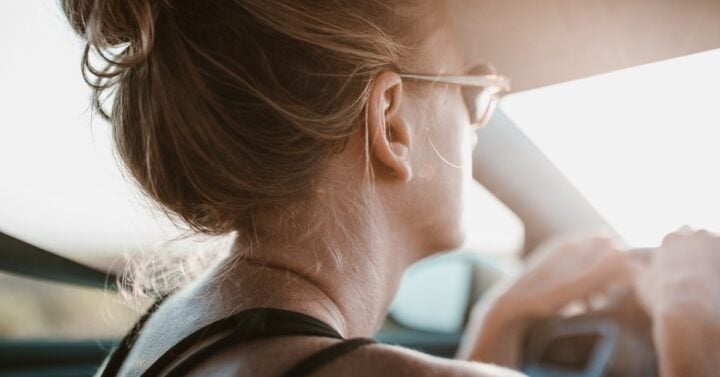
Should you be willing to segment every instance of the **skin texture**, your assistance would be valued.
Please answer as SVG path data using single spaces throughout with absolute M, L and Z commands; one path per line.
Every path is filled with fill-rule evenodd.
M 495 286 L 486 299 L 476 305 L 458 354 L 459 358 L 494 362 L 504 366 L 518 367 L 522 338 L 527 322 L 550 316 L 559 312 L 572 301 L 589 297 L 593 293 L 601 292 L 611 284 L 626 284 L 626 277 L 625 259 L 612 239 L 601 235 L 585 234 L 550 240 L 536 249 L 526 264 L 524 273 Z
M 720 235 L 703 230 L 694 231 L 687 227 L 683 228 L 666 236 L 661 246 L 656 250 L 650 263 L 646 265 L 635 265 L 636 292 L 639 300 L 653 320 L 653 336 L 659 358 L 661 376 L 706 376 L 720 370 L 720 360 L 717 356 L 720 344 Z
M 598 235 L 573 236 L 551 240 L 537 249 L 526 265 L 524 273 L 495 286 L 475 308 L 459 351 L 458 358 L 490 362 L 516 368 L 519 364 L 519 352 L 524 331 L 528 322 L 562 312 L 570 303 L 584 306 L 613 289 L 632 289 L 653 323 L 652 334 L 661 376 L 710 376 L 720 368 L 717 353 L 720 348 L 720 235 L 703 230 L 695 231 L 685 227 L 666 236 L 661 246 L 644 255 L 637 251 L 621 252 L 617 244 L 609 238 Z
M 414 262 L 439 251 L 459 247 L 463 241 L 462 214 L 465 187 L 471 178 L 472 129 L 459 87 L 429 84 L 411 95 L 397 73 L 388 71 L 376 77 L 368 105 L 367 134 L 369 138 L 374 181 L 362 180 L 365 136 L 361 129 L 351 137 L 346 148 L 329 162 L 325 176 L 330 177 L 318 185 L 318 196 L 331 203 L 337 197 L 354 197 L 366 185 L 373 185 L 374 194 L 366 205 L 374 215 L 373 233 L 347 216 L 340 232 L 333 223 L 316 233 L 337 235 L 332 244 L 344 251 L 340 263 L 331 251 L 322 249 L 313 237 L 279 237 L 277 242 L 264 243 L 252 252 L 253 257 L 219 265 L 160 308 L 150 320 L 121 371 L 122 375 L 135 375 L 181 338 L 205 324 L 240 310 L 261 306 L 268 306 L 301 312 L 320 319 L 336 329 L 345 337 L 370 337 L 381 325 L 405 269 Z M 327 366 L 316 375 L 366 375 L 371 374 L 401 376 L 513 376 L 516 372 L 470 362 L 447 360 L 392 346 L 375 345 L 353 352 L 352 356 Z M 301 337 L 266 340 L 239 346 L 215 357 L 191 373 L 198 376 L 228 376 L 243 372 L 255 375 L 276 375 L 300 359 L 335 342 L 335 340 Z M 449 27 L 440 27 L 431 37 L 421 60 L 426 72 L 462 73 L 466 65 Z M 364 236 L 344 239 L 344 234 L 359 234 Z M 333 181 L 332 177 L 343 177 L 341 182 Z M 238 255 L 243 245 L 236 245 Z
M 348 212 L 339 222 L 322 222 L 313 233 L 331 236 L 335 250 L 325 249 L 326 242 L 299 234 L 283 235 L 257 246 L 249 253 L 238 243 L 232 254 L 243 258 L 223 261 L 167 302 L 151 318 L 121 370 L 121 375 L 134 376 L 181 338 L 205 324 L 244 309 L 266 306 L 296 311 L 318 318 L 339 331 L 345 337 L 371 337 L 382 323 L 405 269 L 416 261 L 440 251 L 459 247 L 463 240 L 462 212 L 465 188 L 471 178 L 472 128 L 458 86 L 428 84 L 421 88 L 404 83 L 396 72 L 387 71 L 376 77 L 369 100 L 366 124 L 351 136 L 345 149 L 331 158 L 316 190 L 320 204 L 330 207 L 343 198 L 360 198 L 359 193 L 369 189 L 374 193 L 364 205 L 373 218 L 372 228 Z M 582 237 L 549 244 L 540 249 L 523 275 L 497 287 L 489 299 L 477 305 L 458 357 L 516 367 L 521 333 L 527 321 L 554 313 L 571 301 L 588 295 L 625 275 L 626 263 L 615 245 L 605 237 Z M 517 372 L 476 362 L 436 358 L 418 352 L 387 345 L 371 345 L 325 366 L 316 376 L 515 376 Z M 217 355 L 189 373 L 193 376 L 277 375 L 305 356 L 337 342 L 327 338 L 287 337 L 242 344 Z M 468 65 L 449 26 L 443 26 L 433 34 L 419 60 L 424 72 L 461 73 Z M 659 305 L 662 288 L 650 283 L 644 293 L 651 313 Z M 369 145 L 374 180 L 364 179 L 365 145 Z M 663 342 L 670 327 L 660 326 L 656 340 Z M 660 276 L 664 269 L 657 267 L 653 276 Z

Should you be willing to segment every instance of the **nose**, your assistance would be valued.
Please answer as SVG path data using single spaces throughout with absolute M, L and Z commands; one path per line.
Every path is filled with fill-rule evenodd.
M 471 133 L 471 145 L 473 150 L 475 149 L 478 143 L 478 137 L 477 130 L 475 130 L 473 129 Z

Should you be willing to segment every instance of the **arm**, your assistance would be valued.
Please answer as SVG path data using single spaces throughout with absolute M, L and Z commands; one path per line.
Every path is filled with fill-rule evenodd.
M 705 376 L 710 371 L 720 371 L 720 358 L 717 354 L 720 350 L 720 318 L 718 314 L 707 316 L 700 315 L 697 311 L 688 310 L 680 311 L 673 309 L 660 313 L 654 313 L 653 318 L 653 337 L 658 357 L 661 377 L 680 377 Z
M 457 356 L 463 359 L 494 363 L 510 367 L 517 367 L 520 362 L 522 342 L 526 327 L 534 320 L 551 316 L 573 301 L 587 297 L 613 282 L 617 282 L 625 273 L 625 262 L 623 257 L 610 239 L 599 236 L 582 236 L 574 238 L 556 239 L 541 246 L 527 259 L 525 271 L 519 276 L 501 283 L 493 288 L 474 308 Z
M 715 373 L 720 369 L 720 286 L 720 236 L 706 231 L 692 232 L 687 228 L 666 236 L 660 248 L 656 249 L 648 266 L 636 266 L 636 292 L 639 300 L 649 314 L 653 322 L 653 338 L 658 355 L 661 377 L 687 377 L 704 376 Z

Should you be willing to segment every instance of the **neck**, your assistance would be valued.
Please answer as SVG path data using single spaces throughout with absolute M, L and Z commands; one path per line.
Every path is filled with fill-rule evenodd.
M 273 307 L 301 312 L 321 320 L 334 328 L 344 337 L 372 336 L 382 324 L 406 268 L 417 259 L 412 256 L 419 245 L 414 245 L 405 237 L 387 237 L 388 233 L 398 233 L 384 221 L 378 229 L 389 230 L 385 232 L 371 232 L 367 229 L 356 229 L 348 233 L 347 224 L 334 224 L 326 229 L 320 229 L 309 237 L 286 237 L 263 244 L 250 250 L 238 240 L 234 245 L 232 255 L 226 264 L 228 268 L 214 276 L 221 278 L 214 281 L 222 285 L 216 292 L 226 292 L 221 299 L 225 311 L 236 311 L 253 307 Z M 341 239 L 321 240 L 323 234 L 352 234 L 356 236 Z

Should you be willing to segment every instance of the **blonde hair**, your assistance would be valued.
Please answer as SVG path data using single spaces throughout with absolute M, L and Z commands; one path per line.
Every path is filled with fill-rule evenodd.
M 112 124 L 117 155 L 136 184 L 171 217 L 179 217 L 195 231 L 215 236 L 235 231 L 240 238 L 257 239 L 262 232 L 255 219 L 269 213 L 284 213 L 295 219 L 312 202 L 314 181 L 319 177 L 327 157 L 343 149 L 349 136 L 364 124 L 367 99 L 375 77 L 385 70 L 407 70 L 432 25 L 433 1 L 421 0 L 122 0 L 62 0 L 63 9 L 74 29 L 88 41 L 81 61 L 86 82 L 93 88 L 96 110 Z M 114 96 L 110 111 L 103 110 L 102 101 Z

